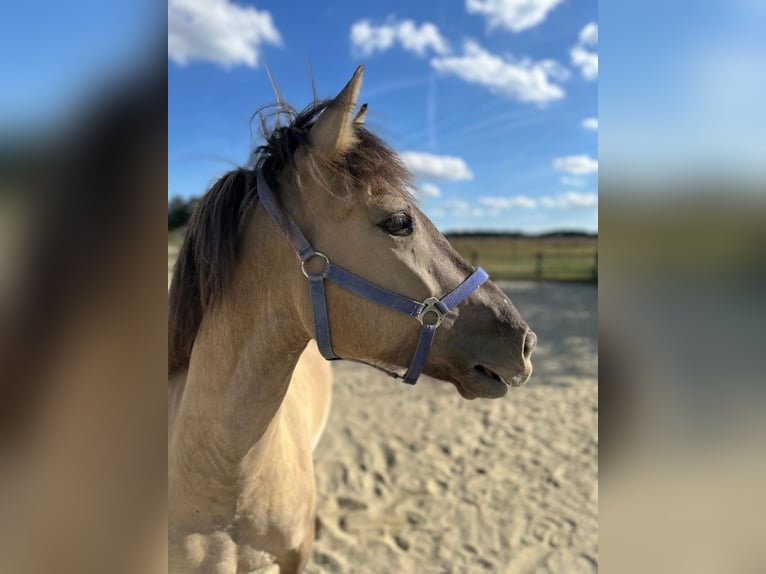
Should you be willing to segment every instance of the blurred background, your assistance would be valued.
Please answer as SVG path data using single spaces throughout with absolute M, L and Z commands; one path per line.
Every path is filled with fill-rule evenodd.
M 535 378 L 506 401 L 468 406 L 429 382 L 428 412 L 450 413 L 452 424 L 421 429 L 432 444 L 425 458 L 398 454 L 399 469 L 377 499 L 363 475 L 344 485 L 342 455 L 353 451 L 373 467 L 388 463 L 357 428 L 339 427 L 322 446 L 320 488 L 331 527 L 312 564 L 315 571 L 349 570 L 369 548 L 405 572 L 426 555 L 465 571 L 538 572 L 761 572 L 766 566 L 760 531 L 764 507 L 763 325 L 766 59 L 766 6 L 757 0 L 647 1 L 485 1 L 401 3 L 331 3 L 174 0 L 166 7 L 143 1 L 6 2 L 0 21 L 0 572 L 73 572 L 164 570 L 166 291 L 161 269 L 170 271 L 190 205 L 225 171 L 246 161 L 257 140 L 249 119 L 260 106 L 276 99 L 264 67 L 268 65 L 284 99 L 300 108 L 312 99 L 309 64 L 320 96 L 333 96 L 359 62 L 367 66 L 362 98 L 370 103 L 369 125 L 403 156 L 415 175 L 420 206 L 466 255 L 497 277 L 541 338 Z M 396 508 L 387 495 L 407 489 L 418 494 Z M 438 441 L 456 428 L 470 429 L 463 440 Z M 372 395 L 397 391 L 373 380 Z M 400 511 L 404 526 L 381 519 Z M 400 416 L 396 396 L 388 397 L 392 416 Z M 424 517 L 439 521 L 430 530 L 417 521 Z M 355 373 L 340 373 L 352 390 Z M 168 268 L 162 262 L 163 241 L 168 245 Z M 607 58 L 599 76 L 598 56 Z
M 764 506 L 763 408 L 764 230 L 766 199 L 766 120 L 761 103 L 766 100 L 766 5 L 760 1 L 706 2 L 601 2 L 599 7 L 604 65 L 600 83 L 600 350 L 600 520 L 601 566 L 608 572 L 748 572 L 766 569 L 766 554 L 759 540 Z
M 165 436 L 166 308 L 163 252 L 167 130 L 167 70 L 164 56 L 166 20 L 164 7 L 145 1 L 101 2 L 78 0 L 70 2 L 6 2 L 0 10 L 0 334 L 0 572 L 149 572 L 166 570 L 165 542 L 166 456 Z

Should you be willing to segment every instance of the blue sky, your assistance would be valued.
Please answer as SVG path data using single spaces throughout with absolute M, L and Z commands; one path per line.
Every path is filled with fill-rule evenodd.
M 659 0 L 622 0 L 601 3 L 599 15 L 605 31 L 602 40 L 606 73 L 599 84 L 600 114 L 604 128 L 601 134 L 602 181 L 626 180 L 642 182 L 641 189 L 650 192 L 653 188 L 661 194 L 669 192 L 666 180 L 701 181 L 726 178 L 732 188 L 741 181 L 763 183 L 766 172 L 766 115 L 763 110 L 766 98 L 766 2 L 759 0 L 705 0 L 674 2 Z
M 104 83 L 113 80 L 142 65 L 157 45 L 157 38 L 165 26 L 161 5 L 144 0 L 68 0 L 64 3 L 45 0 L 10 0 L 4 3 L 0 20 L 0 130 L 49 129 L 50 125 L 62 122 L 94 95 Z
M 369 102 L 367 125 L 401 153 L 416 176 L 421 206 L 441 229 L 489 229 L 539 231 L 561 228 L 597 230 L 598 112 L 598 37 L 596 1 L 559 0 L 466 0 L 462 2 L 332 2 L 317 11 L 315 2 L 200 0 L 171 0 L 169 5 L 168 82 L 168 195 L 199 196 L 220 174 L 245 161 L 256 140 L 251 139 L 249 120 L 254 111 L 275 98 L 263 66 L 268 64 L 285 100 L 301 108 L 312 98 L 306 63 L 310 60 L 320 97 L 332 96 L 345 84 L 358 63 L 367 66 L 360 102 Z

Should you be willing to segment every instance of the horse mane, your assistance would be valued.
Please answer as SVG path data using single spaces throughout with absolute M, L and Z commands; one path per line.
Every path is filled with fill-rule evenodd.
M 218 302 L 230 284 L 237 260 L 240 235 L 257 202 L 256 173 L 260 168 L 279 201 L 277 178 L 284 169 L 293 169 L 295 152 L 300 144 L 310 145 L 310 129 L 332 100 L 316 101 L 300 112 L 283 102 L 259 109 L 261 136 L 265 143 L 255 149 L 248 167 L 239 167 L 223 175 L 200 199 L 189 221 L 174 269 L 169 295 L 168 336 L 168 376 L 188 368 L 192 348 L 205 312 Z M 307 156 L 312 174 L 331 193 L 351 192 L 363 183 L 373 191 L 396 188 L 406 195 L 411 182 L 409 173 L 395 152 L 382 141 L 359 124 L 354 124 L 357 144 L 339 159 L 324 164 L 311 153 Z M 261 111 L 274 107 L 275 127 L 268 127 L 268 117 Z M 324 174 L 331 175 L 335 185 L 331 191 Z M 282 117 L 289 119 L 287 125 L 281 125 Z

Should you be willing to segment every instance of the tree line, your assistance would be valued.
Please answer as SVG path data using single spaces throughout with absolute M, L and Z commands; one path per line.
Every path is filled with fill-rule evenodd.
M 187 198 L 176 196 L 168 201 L 168 231 L 184 227 L 188 222 L 198 201 L 197 197 Z

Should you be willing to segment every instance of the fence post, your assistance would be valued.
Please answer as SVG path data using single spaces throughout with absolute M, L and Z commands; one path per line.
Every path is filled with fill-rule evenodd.
M 536 253 L 536 278 L 539 282 L 542 280 L 543 268 L 543 253 Z

